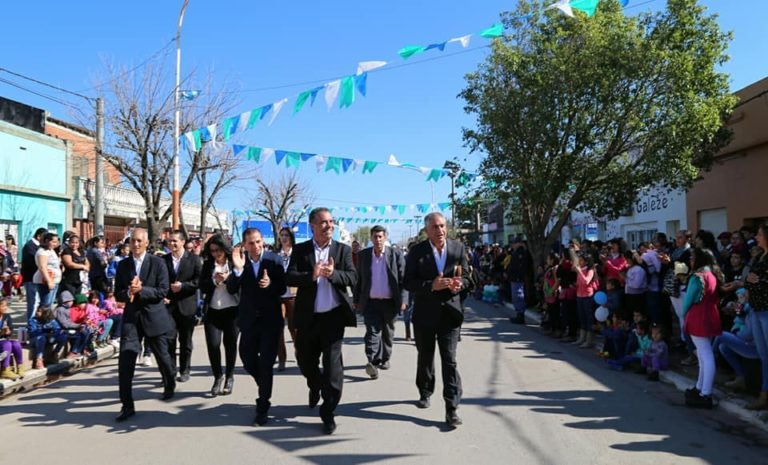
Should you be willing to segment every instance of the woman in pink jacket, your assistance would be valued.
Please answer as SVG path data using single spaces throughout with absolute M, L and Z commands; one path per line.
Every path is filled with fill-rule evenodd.
M 579 263 L 575 270 L 577 275 L 577 279 L 576 283 L 577 287 L 577 309 L 580 327 L 579 338 L 573 343 L 582 348 L 588 348 L 592 347 L 593 337 L 593 324 L 594 304 L 593 297 L 595 292 L 599 287 L 599 282 L 596 271 L 596 267 L 593 258 L 589 255 L 585 253 L 577 255 L 576 248 L 571 248 L 570 252 L 573 263 Z

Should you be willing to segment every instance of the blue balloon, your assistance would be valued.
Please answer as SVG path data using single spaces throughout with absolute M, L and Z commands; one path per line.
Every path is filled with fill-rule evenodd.
M 602 291 L 598 291 L 594 296 L 594 300 L 597 304 L 602 306 L 606 304 L 608 300 L 606 293 Z

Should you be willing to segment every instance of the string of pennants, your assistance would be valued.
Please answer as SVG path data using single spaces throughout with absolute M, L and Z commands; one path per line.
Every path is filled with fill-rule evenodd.
M 345 76 L 322 85 L 305 90 L 289 98 L 283 98 L 275 102 L 260 106 L 210 125 L 192 130 L 180 136 L 180 142 L 185 149 L 191 152 L 198 152 L 206 141 L 215 144 L 220 140 L 228 142 L 233 135 L 252 129 L 258 122 L 268 118 L 267 126 L 271 126 L 289 100 L 294 99 L 292 114 L 298 114 L 306 105 L 313 106 L 319 94 L 323 91 L 323 97 L 329 111 L 338 103 L 339 109 L 347 108 L 355 103 L 357 94 L 366 96 L 368 72 L 389 65 L 387 61 L 365 61 L 358 64 L 356 74 Z M 469 34 L 426 45 L 410 45 L 402 47 L 397 54 L 404 59 L 432 50 L 444 51 L 448 43 L 460 43 L 463 48 L 467 48 L 473 35 Z M 544 9 L 557 9 L 570 17 L 574 16 L 573 10 L 579 10 L 589 17 L 593 16 L 600 0 L 559 0 Z M 498 23 L 478 33 L 481 38 L 490 39 L 501 37 L 504 31 L 503 24 Z M 200 94 L 196 90 L 193 96 L 183 95 L 185 99 L 193 99 Z M 622 6 L 626 6 L 630 0 L 620 0 Z
M 383 205 L 338 206 L 332 207 L 327 207 L 331 213 L 341 213 L 354 214 L 361 213 L 366 214 L 370 213 L 383 215 L 389 213 L 403 215 L 407 212 L 416 212 L 424 214 L 435 210 L 446 211 L 451 207 L 451 202 L 441 202 L 439 203 L 405 204 Z M 251 217 L 256 216 L 260 211 L 246 210 L 233 210 L 232 213 L 235 217 Z M 312 208 L 307 209 L 292 209 L 290 213 L 295 214 L 308 215 Z M 358 222 L 356 217 L 343 218 L 351 221 Z M 261 213 L 266 213 L 266 211 L 261 211 Z M 342 218 L 337 218 L 337 220 L 341 220 Z
M 261 164 L 265 163 L 268 159 L 273 158 L 277 166 L 283 165 L 287 168 L 297 168 L 303 163 L 314 161 L 317 171 L 322 172 L 332 171 L 337 174 L 353 172 L 361 168 L 362 174 L 371 173 L 380 165 L 415 170 L 427 176 L 426 181 L 438 181 L 451 172 L 447 169 L 418 166 L 411 163 L 400 163 L 394 155 L 390 155 L 387 162 L 383 162 L 324 155 L 319 154 L 240 145 L 233 145 L 233 154 L 238 157 L 242 152 L 245 159 Z M 477 178 L 476 174 L 463 171 L 458 174 L 459 187 Z

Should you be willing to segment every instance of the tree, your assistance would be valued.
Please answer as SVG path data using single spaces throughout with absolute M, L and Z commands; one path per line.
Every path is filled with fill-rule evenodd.
M 260 176 L 254 177 L 257 185 L 257 196 L 252 199 L 250 213 L 271 222 L 275 245 L 279 244 L 279 230 L 284 226 L 294 227 L 302 218 L 312 202 L 309 186 L 299 178 L 297 172 L 293 171 L 289 174 L 285 174 L 281 177 L 270 180 L 266 180 Z
M 172 214 L 171 206 L 162 209 L 161 199 L 169 194 L 172 187 L 174 120 L 173 96 L 174 88 L 172 81 L 165 73 L 163 63 L 146 65 L 140 72 L 107 65 L 108 78 L 106 82 L 109 97 L 105 99 L 106 146 L 104 159 L 117 169 L 125 182 L 139 193 L 144 201 L 147 226 L 150 241 L 154 242 Z M 218 120 L 233 110 L 235 104 L 232 92 L 209 92 L 192 102 L 181 104 L 182 115 L 180 127 L 182 133 Z M 181 178 L 180 194 L 183 198 L 201 171 L 214 170 L 222 167 L 220 163 L 210 161 L 208 147 L 195 152 L 181 150 L 180 157 L 186 157 L 186 166 Z M 208 194 L 209 202 L 205 210 L 211 206 L 215 195 Z M 184 85 L 192 85 L 193 76 L 184 80 Z
M 515 12 L 501 15 L 510 35 L 494 41 L 491 54 L 476 72 L 467 75 L 467 87 L 459 94 L 466 101 L 465 111 L 477 117 L 477 128 L 463 130 L 464 141 L 471 150 L 486 152 L 479 172 L 494 185 L 493 193 L 507 205 L 515 205 L 515 221 L 522 225 L 534 256 L 541 263 L 574 210 L 587 211 L 599 216 L 616 217 L 635 199 L 639 190 L 652 185 L 683 189 L 693 183 L 701 169 L 708 168 L 716 151 L 727 143 L 730 133 L 723 126 L 736 100 L 728 92 L 728 76 L 715 70 L 727 60 L 725 51 L 731 35 L 721 32 L 713 16 L 707 16 L 695 0 L 669 0 L 665 11 L 626 18 L 617 0 L 600 1 L 596 14 L 590 18 L 575 10 L 576 18 L 565 17 L 556 10 L 541 11 L 546 1 L 523 0 Z
M 355 239 L 359 242 L 361 248 L 364 248 L 368 243 L 370 239 L 370 234 L 371 226 L 359 226 L 353 235 Z

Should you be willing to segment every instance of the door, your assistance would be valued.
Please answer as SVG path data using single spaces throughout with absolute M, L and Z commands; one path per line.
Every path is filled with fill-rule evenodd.
M 719 209 L 700 210 L 698 213 L 698 220 L 699 228 L 703 230 L 707 230 L 713 233 L 717 237 L 722 232 L 728 231 L 727 220 L 727 208 L 721 208 Z

